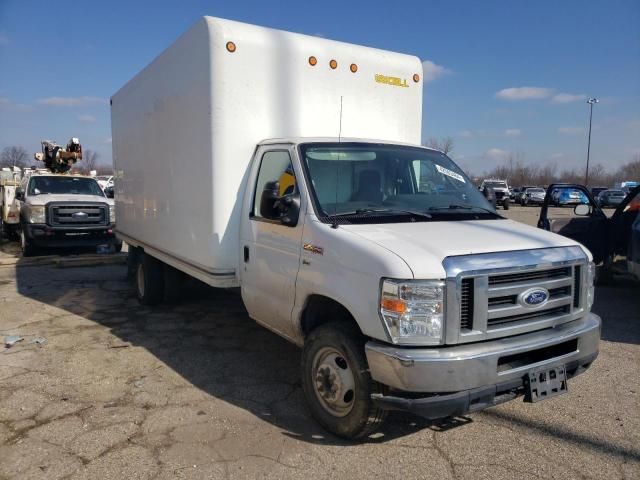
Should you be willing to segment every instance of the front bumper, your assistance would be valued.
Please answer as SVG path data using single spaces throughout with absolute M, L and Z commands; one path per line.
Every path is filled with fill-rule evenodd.
M 111 245 L 119 242 L 115 235 L 115 225 L 111 224 L 107 226 L 93 227 L 78 227 L 74 228 L 62 227 L 53 227 L 42 224 L 23 224 L 23 229 L 26 237 L 37 247 L 87 247 L 101 245 Z
M 429 418 L 439 418 L 479 409 L 511 399 L 521 393 L 524 386 L 524 376 L 533 369 L 566 366 L 567 376 L 572 377 L 582 372 L 594 361 L 598 354 L 601 319 L 591 312 L 581 319 L 552 328 L 530 333 L 483 342 L 436 348 L 404 348 L 373 341 L 366 343 L 366 354 L 373 379 L 390 387 L 393 392 L 389 395 L 375 397 L 374 401 L 384 408 L 413 411 Z

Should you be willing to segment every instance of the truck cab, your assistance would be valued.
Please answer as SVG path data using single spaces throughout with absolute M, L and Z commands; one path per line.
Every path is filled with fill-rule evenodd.
M 104 245 L 112 246 L 117 252 L 122 248 L 122 242 L 117 239 L 114 232 L 115 224 L 114 200 L 107 198 L 95 179 L 85 176 L 36 172 L 22 179 L 21 187 L 15 195 L 20 205 L 19 224 L 21 246 L 24 257 L 35 255 L 40 248 L 85 247 Z

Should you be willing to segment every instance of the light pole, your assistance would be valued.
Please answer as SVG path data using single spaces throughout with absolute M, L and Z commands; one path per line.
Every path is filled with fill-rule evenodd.
M 587 102 L 590 106 L 589 127 L 588 138 L 587 161 L 586 165 L 585 182 L 585 186 L 588 186 L 589 171 L 590 147 L 591 137 L 592 121 L 593 105 L 599 102 L 598 98 L 592 97 L 587 100 Z

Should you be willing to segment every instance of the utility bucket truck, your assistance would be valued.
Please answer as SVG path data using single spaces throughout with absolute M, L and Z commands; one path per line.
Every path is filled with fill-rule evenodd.
M 301 382 L 312 416 L 329 431 L 347 438 L 362 437 L 377 429 L 389 410 L 407 410 L 433 419 L 479 410 L 519 396 L 532 403 L 567 392 L 567 380 L 585 370 L 599 354 L 600 318 L 591 312 L 594 268 L 589 252 L 575 241 L 503 218 L 492 208 L 462 170 L 442 152 L 421 146 L 422 65 L 416 57 L 205 16 L 111 98 L 117 232 L 130 246 L 130 267 L 141 303 L 154 305 L 175 292 L 180 271 L 218 288 L 239 287 L 251 319 L 302 347 Z

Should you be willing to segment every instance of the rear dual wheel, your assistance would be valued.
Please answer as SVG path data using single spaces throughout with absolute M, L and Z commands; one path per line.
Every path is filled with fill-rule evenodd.
M 162 301 L 164 293 L 164 285 L 163 264 L 158 260 L 144 253 L 140 253 L 137 264 L 135 274 L 136 293 L 139 301 L 144 305 L 156 305 Z

